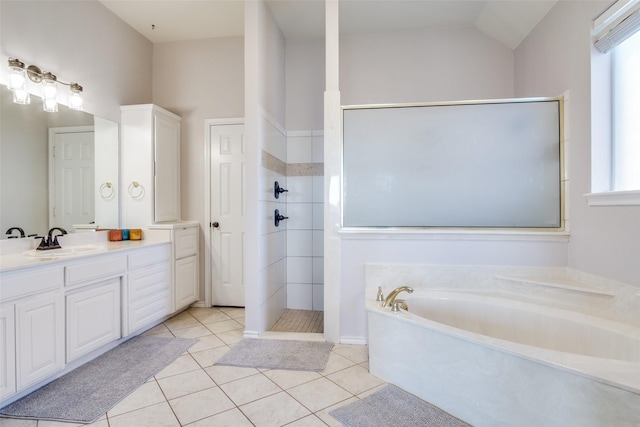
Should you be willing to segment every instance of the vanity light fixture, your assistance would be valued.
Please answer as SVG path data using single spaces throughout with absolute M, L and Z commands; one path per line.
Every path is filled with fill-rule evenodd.
M 42 88 L 43 110 L 49 112 L 58 112 L 58 83 L 69 86 L 69 108 L 75 110 L 82 110 L 83 104 L 82 94 L 83 90 L 82 86 L 76 83 L 66 83 L 58 80 L 56 76 L 49 72 L 43 72 L 37 65 L 31 65 L 25 68 L 25 64 L 19 60 L 14 58 L 9 58 L 8 62 L 9 72 L 9 82 L 7 86 L 13 93 L 13 97 L 14 103 L 23 104 L 30 104 L 30 96 L 27 90 L 27 77 L 34 83 L 42 84 Z

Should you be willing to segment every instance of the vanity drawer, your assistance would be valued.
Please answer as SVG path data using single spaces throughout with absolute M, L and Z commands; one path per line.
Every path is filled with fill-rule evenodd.
M 180 259 L 188 256 L 198 254 L 198 227 L 190 227 L 188 228 L 176 229 L 174 237 L 175 253 L 175 258 Z
M 155 247 L 147 248 L 133 252 L 128 255 L 128 266 L 129 270 L 132 270 L 151 265 L 160 263 L 170 259 L 170 245 L 167 244 Z
M 24 269 L 19 271 L 7 272 L 0 274 L 0 293 L 3 302 L 4 301 L 40 292 L 62 288 L 64 284 L 64 269 L 62 265 L 54 267 L 31 269 Z
M 125 255 L 117 255 L 113 256 L 102 256 L 96 257 L 90 260 L 85 259 L 65 266 L 65 279 L 66 286 L 71 286 L 85 282 L 98 279 L 118 276 L 125 274 L 127 265 L 127 259 Z

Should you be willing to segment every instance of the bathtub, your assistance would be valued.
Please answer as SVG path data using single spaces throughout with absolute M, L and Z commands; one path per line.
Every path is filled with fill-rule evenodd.
M 570 311 L 505 297 L 456 291 L 416 291 L 412 294 L 401 294 L 409 306 L 409 312 L 392 313 L 389 309 L 379 307 L 370 294 L 367 300 L 368 338 L 371 373 L 412 393 L 475 426 L 640 426 L 640 328 L 578 312 Z

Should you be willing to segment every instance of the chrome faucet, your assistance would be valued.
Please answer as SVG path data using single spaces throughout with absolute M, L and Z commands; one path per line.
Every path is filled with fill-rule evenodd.
M 401 286 L 391 291 L 388 295 L 384 301 L 382 305 L 384 307 L 393 307 L 395 301 L 398 294 L 401 292 L 405 291 L 409 293 L 413 293 L 413 288 L 406 286 Z

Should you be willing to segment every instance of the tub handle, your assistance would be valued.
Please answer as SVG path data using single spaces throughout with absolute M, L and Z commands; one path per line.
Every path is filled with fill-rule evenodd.
M 399 310 L 409 311 L 408 306 L 405 300 L 403 299 L 395 299 L 392 305 L 391 311 L 395 313 L 397 313 L 401 311 Z

